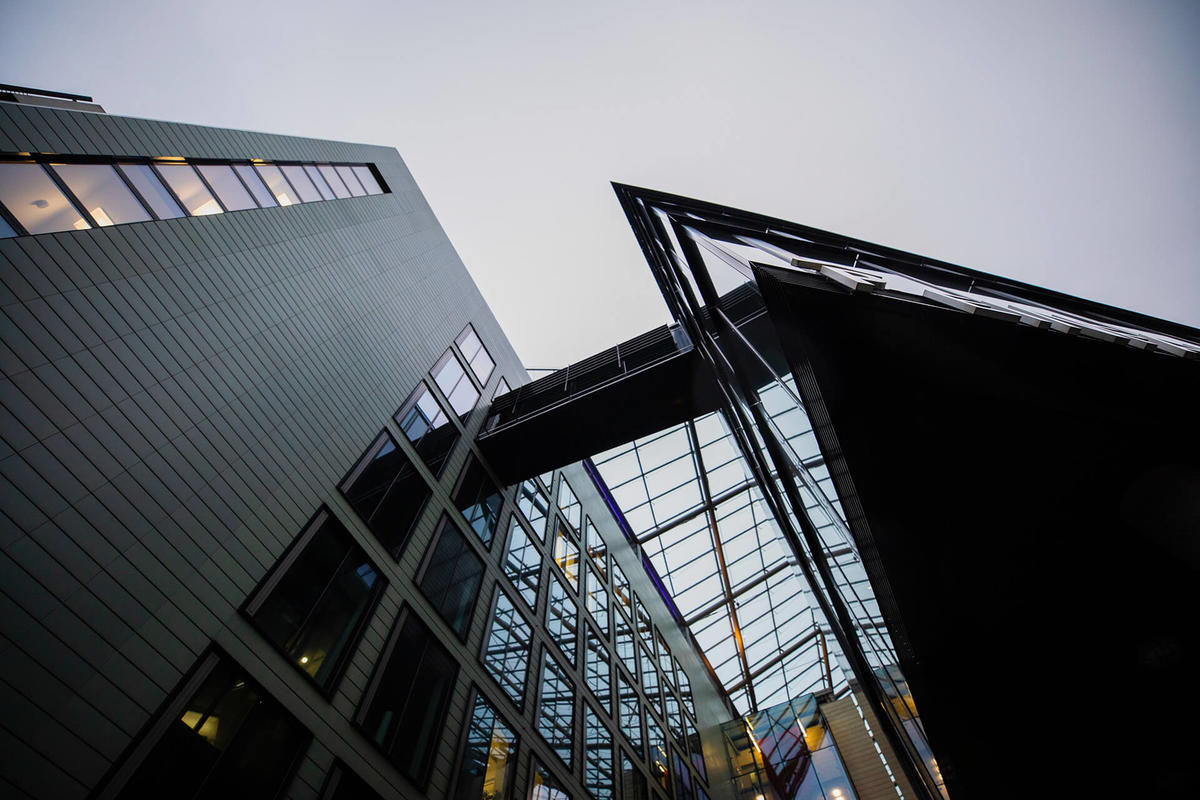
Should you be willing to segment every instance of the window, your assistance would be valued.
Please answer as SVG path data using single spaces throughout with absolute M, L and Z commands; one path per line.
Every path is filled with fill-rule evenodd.
M 550 591 L 546 611 L 546 630 L 565 655 L 568 661 L 574 664 L 576 655 L 578 624 L 578 610 L 575 602 L 557 577 L 552 576 L 550 583 Z
M 579 590 L 579 549 L 565 525 L 559 520 L 557 527 L 554 548 L 554 561 L 570 583 L 573 589 Z
M 81 203 L 95 223 L 100 226 L 147 221 L 151 219 L 150 215 L 131 191 L 112 166 L 105 164 L 52 164 L 52 168 Z
M 432 372 L 434 380 L 456 414 L 464 421 L 477 402 L 480 396 L 479 392 L 466 376 L 464 369 L 452 350 L 448 350 L 435 366 Z
M 650 652 L 654 652 L 654 642 L 652 625 L 649 614 L 639 598 L 634 594 L 633 596 L 636 613 L 636 619 L 638 635 L 641 642 Z
M 558 504 L 563 516 L 573 527 L 577 532 L 582 526 L 582 505 L 568 483 L 565 479 L 559 484 L 558 499 Z
M 539 487 L 532 480 L 526 480 L 520 486 L 517 493 L 517 503 L 518 507 L 531 524 L 539 539 L 543 541 L 545 524 L 548 513 L 549 504 L 548 500 Z
M 459 430 L 450 420 L 440 403 L 423 380 L 395 416 L 395 420 L 426 465 L 435 477 L 439 477 L 452 450 L 459 439 Z
M 351 195 L 356 197 L 366 195 L 367 193 L 350 167 L 339 165 L 334 168 L 339 176 L 344 182 Z
M 628 755 L 622 752 L 621 757 L 621 773 L 622 795 L 623 800 L 648 800 L 649 794 L 646 780 L 644 775 L 635 765 Z
M 0 215 L 0 238 L 11 238 L 17 236 L 17 233 L 1 213 Z
M 639 756 L 642 754 L 641 704 L 637 693 L 633 686 L 618 671 L 618 724 L 622 733 Z
M 215 650 L 208 651 L 168 702 L 164 713 L 142 741 L 137 744 L 96 797 L 129 799 L 161 796 L 165 786 L 173 797 L 190 798 L 229 796 L 277 798 L 283 794 L 311 736 L 279 703 L 269 696 L 229 657 Z
M 298 165 L 284 165 L 280 167 L 288 181 L 298 194 L 301 202 L 310 202 L 319 201 L 323 198 L 302 167 Z
M 335 760 L 321 793 L 321 800 L 382 800 L 382 797 L 359 776 L 348 768 L 341 762 Z
M 517 611 L 514 605 L 503 590 L 497 588 L 494 614 L 486 637 L 482 661 L 485 667 L 519 709 L 523 703 L 532 636 L 532 628 Z
M 258 164 L 255 168 L 280 206 L 289 206 L 301 202 L 299 196 L 286 179 L 279 167 L 272 164 Z
M 453 502 L 486 547 L 490 548 L 499 520 L 503 499 L 498 489 L 478 460 L 471 457 L 453 497 Z
M 383 193 L 383 190 L 370 167 L 363 165 L 357 165 L 352 167 L 353 172 L 358 178 L 362 186 L 367 193 L 372 195 Z
M 615 598 L 626 615 L 633 619 L 632 595 L 629 583 L 623 571 L 619 566 L 615 560 L 612 566 L 613 574 L 613 585 Z
M 657 654 L 659 667 L 666 679 L 667 683 L 673 685 L 675 681 L 673 668 L 674 662 L 669 649 L 660 631 L 656 629 L 654 632 L 657 645 Z
M 335 199 L 335 195 L 315 165 L 307 164 L 302 167 L 306 174 L 316 188 L 323 199 L 328 200 Z
M 614 796 L 613 745 L 611 735 L 593 710 L 585 702 L 584 707 L 584 784 L 595 800 L 612 800 Z
M 472 326 L 469 324 L 456 340 L 464 358 L 481 385 L 486 385 L 495 365 Z
M 325 692 L 330 692 L 361 635 L 364 626 L 386 583 L 363 549 L 329 511 L 323 509 L 313 519 L 243 608 L 258 629 L 286 658 L 301 669 Z
M 584 517 L 584 543 L 588 556 L 592 563 L 599 571 L 601 575 L 607 577 L 607 547 L 600 535 L 597 528 L 589 517 Z
M 223 209 L 207 188 L 191 165 L 185 164 L 159 164 L 156 169 L 190 215 L 199 216 L 222 213 Z
M 341 485 L 342 494 L 350 505 L 393 557 L 398 559 L 408 540 L 413 526 L 431 494 L 429 487 L 386 430 L 375 441 Z
M 637 662 L 637 651 L 631 624 L 618 612 L 614 617 L 615 621 L 615 634 L 614 639 L 617 656 L 629 671 L 632 676 L 636 677 L 638 673 Z
M 596 699 L 607 712 L 611 710 L 611 673 L 608 654 L 603 641 L 590 626 L 585 626 L 585 678 L 588 688 Z
M 593 569 L 585 569 L 586 588 L 585 601 L 587 611 L 598 624 L 603 634 L 607 637 L 609 632 L 608 603 L 608 594 L 604 582 Z
M 694 796 L 690 772 L 684 759 L 678 752 L 671 749 L 672 766 L 676 788 L 676 800 L 694 800 Z
M 455 800 L 511 800 L 513 775 L 515 771 L 517 737 L 479 690 L 476 688 L 474 705 L 460 762 L 454 796 Z
M 650 772 L 652 779 L 660 785 L 662 789 L 670 793 L 669 760 L 669 746 L 661 727 L 652 715 L 647 714 L 647 737 Z
M 197 170 L 211 188 L 227 211 L 233 211 L 257 208 L 257 204 L 229 165 L 215 164 L 196 165 Z
M 677 680 L 681 698 L 684 708 L 694 721 L 696 715 L 694 704 L 694 700 L 690 685 L 690 680 L 677 660 L 675 663 Z
M 703 780 L 708 781 L 707 771 L 703 753 L 703 747 L 701 739 L 693 724 L 689 719 L 688 724 L 689 733 L 688 738 L 688 743 L 691 754 L 691 760 L 694 767 Z
M 420 588 L 440 616 L 461 639 L 465 640 L 467 630 L 483 576 L 483 564 L 457 526 L 443 514 L 435 541 L 420 578 Z
M 119 163 L 118 168 L 158 219 L 167 219 L 183 217 L 185 213 L 151 167 L 146 164 L 137 164 Z
M 503 564 L 505 574 L 517 589 L 520 595 L 531 610 L 536 607 L 542 560 L 541 554 L 515 516 L 510 516 L 510 531 Z
M 234 170 L 251 193 L 258 205 L 264 208 L 274 207 L 278 205 L 276 199 L 264 183 L 258 172 L 251 165 L 241 164 L 233 165 Z
M 355 721 L 365 735 L 377 745 L 395 767 L 419 787 L 424 790 L 438 740 L 442 732 L 459 665 L 410 608 L 392 634 L 365 694 Z
M 317 168 L 337 198 L 347 198 L 352 195 L 341 178 L 333 167 L 329 165 L 318 165 Z
M 664 715 L 672 736 L 678 741 L 683 742 L 685 736 L 683 724 L 683 719 L 679 703 L 674 693 L 668 686 L 663 686 L 663 695 Z
M 87 229 L 92 227 L 59 189 L 40 164 L 30 163 L 0 163 L 0 201 L 29 235 L 58 231 Z
M 572 745 L 575 739 L 573 719 L 575 695 L 566 673 L 549 654 L 544 654 L 537 718 L 537 730 L 568 768 L 572 768 Z
M 653 707 L 659 707 L 661 703 L 661 686 L 658 672 L 655 668 L 652 656 L 646 649 L 638 647 L 641 660 L 641 681 L 648 703 Z
M 527 800 L 570 800 L 570 796 L 563 785 L 556 779 L 537 761 L 533 759 L 531 771 L 530 787 Z
M 498 382 L 497 387 L 493 395 L 493 399 L 508 393 L 512 390 L 505 378 L 501 377 Z

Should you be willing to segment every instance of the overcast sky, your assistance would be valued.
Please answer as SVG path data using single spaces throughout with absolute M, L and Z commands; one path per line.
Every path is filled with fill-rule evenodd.
M 608 183 L 613 179 L 744 208 L 1200 326 L 1200 1 L 817 3 L 441 2 L 92 2 L 6 2 L 0 38 L 0 82 L 91 94 L 112 113 L 397 146 L 522 358 L 531 367 L 561 367 L 667 320 L 664 306 Z

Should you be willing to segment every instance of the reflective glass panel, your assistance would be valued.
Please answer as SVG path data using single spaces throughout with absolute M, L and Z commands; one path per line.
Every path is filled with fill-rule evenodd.
M 434 368 L 433 375 L 435 381 L 455 413 L 464 420 L 474 407 L 480 396 L 478 391 L 467 377 L 461 364 L 451 349 L 442 358 Z
M 301 202 L 298 195 L 288 182 L 279 167 L 272 164 L 257 164 L 254 168 L 262 178 L 280 206 L 289 206 Z
M 515 771 L 517 738 L 509 726 L 505 724 L 491 705 L 477 689 L 475 702 L 459 767 L 454 797 L 458 800 L 509 800 L 512 795 L 512 778 Z
M 641 771 L 637 769 L 633 762 L 623 751 L 621 757 L 621 774 L 622 796 L 623 800 L 648 800 L 649 795 L 645 777 Z
M 613 746 L 611 734 L 591 708 L 584 703 L 584 784 L 595 800 L 612 800 L 615 795 L 613 761 Z
M 150 215 L 120 177 L 112 166 L 105 164 L 56 164 L 51 166 L 99 226 L 146 221 L 151 219 Z
M 352 195 L 334 168 L 329 165 L 318 165 L 318 170 L 337 198 L 346 198 Z
M 0 215 L 0 238 L 10 238 L 18 235 L 12 227 L 2 215 Z
M 497 588 L 495 610 L 487 635 L 483 656 L 484 666 L 505 692 L 519 708 L 523 702 L 529 660 L 532 635 L 531 627 L 518 612 L 506 593 Z
M 147 164 L 117 164 L 120 170 L 143 198 L 158 219 L 171 219 L 185 216 L 185 212 L 167 189 L 156 172 Z
M 564 525 L 559 521 L 556 531 L 554 550 L 554 561 L 570 583 L 573 589 L 579 590 L 579 549 Z
M 240 164 L 232 167 L 249 190 L 259 206 L 266 208 L 278 206 L 276 200 L 252 165 Z
M 614 644 L 617 655 L 620 660 L 634 677 L 638 675 L 637 658 L 637 652 L 632 627 L 622 614 L 616 613 L 614 617 L 615 627 Z
M 633 686 L 618 671 L 618 723 L 622 733 L 639 756 L 642 754 L 641 702 L 637 693 Z
M 664 686 L 663 690 L 664 708 L 665 717 L 673 737 L 678 741 L 683 741 L 685 735 L 682 715 L 679 703 L 673 691 L 668 687 Z
M 347 188 L 353 196 L 365 196 L 367 193 L 362 187 L 357 177 L 349 166 L 337 166 L 335 169 L 337 173 L 343 180 Z
M 605 583 L 594 570 L 588 568 L 585 572 L 586 582 L 586 607 L 588 612 L 599 626 L 603 634 L 607 637 L 609 629 L 608 612 L 609 607 L 608 600 L 608 594 Z
M 693 792 L 690 771 L 686 763 L 680 754 L 672 748 L 671 755 L 673 772 L 676 790 L 676 800 L 694 800 L 695 796 Z
M 659 668 L 669 684 L 674 685 L 675 681 L 673 669 L 674 662 L 668 647 L 660 632 L 655 629 L 655 636 L 657 644 L 657 652 Z
M 248 604 L 246 610 L 258 628 L 288 659 L 311 677 L 323 689 L 329 689 L 361 633 L 361 624 L 386 583 L 361 547 L 338 521 L 325 511 L 303 532 L 295 552 L 289 552 L 278 568 L 279 572 L 268 579 L 263 592 Z
M 501 377 L 498 382 L 497 387 L 493 395 L 493 398 L 501 396 L 510 392 L 511 388 L 505 378 Z
M 504 571 L 530 609 L 536 608 L 538 588 L 540 580 L 542 557 L 540 551 L 513 515 L 510 519 L 510 531 L 503 566 Z
M 436 476 L 440 475 L 449 455 L 459 438 L 458 428 L 452 423 L 435 396 L 422 380 L 395 418 L 397 423 L 431 472 Z
M 556 779 L 539 763 L 535 760 L 532 767 L 528 800 L 570 800 L 570 796 L 563 785 Z
M 607 547 L 598 530 L 590 518 L 585 516 L 584 523 L 584 542 L 587 553 L 592 563 L 599 571 L 602 576 L 607 576 Z
M 640 642 L 646 647 L 649 652 L 654 653 L 654 642 L 653 629 L 649 614 L 639 597 L 634 593 L 634 604 L 636 611 L 636 620 L 638 633 Z
M 558 505 L 565 519 L 573 526 L 576 531 L 580 530 L 582 526 L 582 506 L 565 478 L 560 482 L 558 494 Z
M 537 730 L 569 769 L 572 765 L 572 746 L 575 739 L 573 718 L 575 695 L 567 674 L 550 656 L 544 655 L 537 718 Z
M 398 447 L 390 435 L 385 432 L 371 446 L 341 487 L 344 497 L 372 532 L 395 558 L 399 557 L 431 493 L 429 486 Z
M 201 180 L 191 165 L 185 164 L 160 164 L 155 167 L 164 180 L 172 190 L 188 213 L 193 216 L 198 216 L 222 213 L 222 208 Z
M 329 186 L 320 172 L 315 165 L 304 165 L 303 169 L 317 189 L 320 194 L 322 199 L 328 200 L 335 199 L 335 194 Z
M 647 714 L 647 740 L 651 778 L 670 794 L 669 761 L 669 746 L 665 735 L 661 727 L 652 715 Z
M 485 546 L 490 548 L 499 520 L 503 499 L 501 493 L 477 459 L 471 457 L 454 495 L 453 501 Z
M 40 164 L 24 163 L 0 163 L 0 199 L 5 207 L 29 234 L 38 234 L 59 231 L 89 229 L 90 225 L 67 199 Z
M 468 325 L 466 329 L 456 340 L 465 359 L 481 385 L 485 385 L 494 368 L 494 363 L 472 326 Z
M 322 200 L 322 195 L 310 180 L 303 167 L 295 165 L 287 165 L 279 167 L 288 181 L 298 194 L 301 202 L 312 202 Z
M 528 480 L 522 483 L 517 492 L 517 503 L 519 508 L 531 524 L 540 541 L 544 537 L 545 521 L 547 517 L 549 505 L 548 500 L 534 481 Z
M 585 626 L 585 679 L 589 689 L 597 700 L 606 711 L 611 710 L 611 673 L 608 654 L 603 641 L 590 626 Z
M 546 630 L 562 651 L 570 663 L 575 664 L 578 627 L 578 610 L 577 605 L 559 579 L 552 576 L 550 583 L 550 592 L 546 610 Z
M 369 167 L 363 166 L 354 166 L 352 168 L 354 173 L 358 178 L 364 189 L 369 194 L 382 194 L 382 189 Z
M 202 798 L 227 796 L 278 797 L 292 777 L 294 764 L 312 737 L 281 705 L 262 690 L 244 671 L 226 657 L 209 653 L 199 671 L 208 673 L 180 712 L 146 754 L 114 796 L 126 800 L 163 796 L 163 787 L 171 787 L 171 797 Z
M 653 707 L 660 708 L 661 700 L 661 692 L 659 675 L 654 665 L 653 658 L 645 649 L 638 647 L 641 664 L 641 681 L 648 703 Z
M 688 736 L 688 744 L 691 754 L 691 763 L 703 780 L 708 781 L 707 771 L 703 753 L 703 746 L 699 734 L 689 719 L 688 724 L 689 735 Z
M 430 766 L 443 730 L 450 698 L 457 675 L 458 664 L 414 612 L 410 609 L 385 648 L 383 668 L 377 670 L 364 697 L 364 703 L 356 717 L 356 722 L 365 735 L 377 745 L 397 769 L 422 789 L 427 783 Z
M 675 664 L 679 690 L 682 703 L 684 708 L 694 721 L 696 715 L 693 696 L 690 685 L 690 680 L 677 660 Z
M 619 607 L 632 619 L 633 613 L 632 600 L 632 596 L 628 580 L 623 571 L 616 562 L 614 558 L 613 568 L 613 585 L 615 597 Z
M 432 605 L 461 639 L 465 637 L 483 575 L 483 564 L 456 525 L 443 515 L 440 525 L 440 530 L 420 582 L 421 589 Z
M 197 169 L 212 189 L 228 211 L 241 210 L 256 208 L 257 204 L 229 165 L 197 165 Z

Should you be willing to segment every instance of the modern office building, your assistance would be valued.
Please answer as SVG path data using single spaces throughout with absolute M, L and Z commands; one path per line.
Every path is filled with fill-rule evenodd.
M 621 185 L 616 191 L 676 321 L 532 383 L 395 149 L 116 117 L 85 98 L 4 87 L 0 94 L 0 288 L 4 293 L 2 672 L 0 791 L 11 797 L 567 798 L 687 800 L 984 796 L 1023 784 L 994 770 L 1010 760 L 1023 701 L 1038 697 L 1038 725 L 1119 724 L 1112 698 L 1161 684 L 1183 691 L 1197 638 L 1189 619 L 1197 442 L 1197 331 L 778 220 Z M 1135 709 L 1149 729 L 1121 749 L 1146 786 L 1171 789 L 1188 778 L 1166 704 Z M 1096 759 L 1095 749 L 1063 739 L 1053 749 L 1064 774 Z

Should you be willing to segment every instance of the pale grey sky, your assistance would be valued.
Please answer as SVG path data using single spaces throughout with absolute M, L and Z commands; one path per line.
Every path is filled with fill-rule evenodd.
M 0 81 L 91 94 L 112 113 L 397 146 L 522 358 L 530 367 L 564 366 L 666 320 L 666 311 L 608 184 L 617 180 L 745 208 L 1200 326 L 1200 1 L 1061 2 L 598 2 L 417 3 L 401 2 L 135 2 L 7 2 L 0 37 Z

